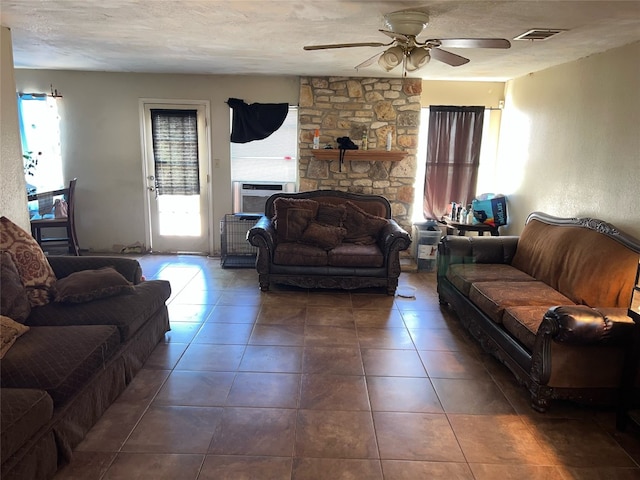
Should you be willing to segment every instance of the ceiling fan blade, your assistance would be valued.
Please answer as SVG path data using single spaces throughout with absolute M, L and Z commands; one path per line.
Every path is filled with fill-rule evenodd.
M 453 38 L 449 39 L 440 39 L 439 42 L 441 47 L 450 48 L 493 48 L 508 49 L 511 45 L 507 39 L 495 38 Z
M 379 29 L 380 32 L 394 39 L 401 40 L 399 41 L 405 42 L 409 42 L 409 38 L 406 35 L 386 30 L 382 29 Z
M 466 58 L 450 52 L 443 50 L 439 48 L 430 48 L 430 57 L 442 62 L 455 67 L 463 65 L 469 62 L 470 60 Z
M 339 48 L 362 47 L 378 47 L 387 46 L 391 44 L 387 44 L 378 42 L 365 42 L 361 43 L 354 43 L 336 44 L 318 45 L 304 46 L 303 49 L 306 50 L 311 50 L 330 49 Z
M 369 66 L 373 64 L 384 52 L 381 52 L 374 55 L 368 59 L 361 63 L 355 66 L 354 69 L 359 70 L 360 68 L 364 68 Z

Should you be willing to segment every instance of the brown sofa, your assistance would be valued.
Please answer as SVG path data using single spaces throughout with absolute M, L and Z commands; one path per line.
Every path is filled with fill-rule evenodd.
M 438 292 L 441 303 L 450 305 L 462 323 L 486 350 L 501 360 L 530 391 L 534 410 L 546 411 L 551 399 L 570 399 L 592 403 L 611 403 L 616 400 L 622 373 L 625 347 L 634 326 L 627 311 L 640 257 L 640 242 L 601 220 L 586 218 L 559 218 L 536 212 L 530 215 L 520 237 L 444 237 L 438 249 Z
M 329 288 L 352 289 L 368 287 L 383 287 L 389 295 L 394 295 L 401 271 L 399 252 L 407 249 L 411 242 L 410 235 L 391 218 L 391 207 L 389 201 L 382 196 L 361 194 L 330 190 L 318 190 L 298 193 L 276 193 L 267 200 L 264 215 L 246 235 L 251 245 L 258 247 L 256 265 L 261 290 L 267 291 L 271 282 L 306 288 Z
M 160 280 L 142 281 L 140 264 L 134 259 L 119 257 L 97 257 L 52 257 L 48 259 L 58 282 L 77 271 L 96 271 L 104 267 L 112 267 L 130 284 L 124 288 L 106 287 L 100 292 L 107 297 L 91 299 L 87 296 L 73 299 L 81 303 L 64 303 L 53 301 L 41 306 L 33 306 L 23 323 L 30 328 L 15 340 L 0 362 L 1 479 L 39 480 L 52 478 L 58 468 L 69 460 L 72 451 L 109 406 L 128 385 L 169 327 L 166 302 L 170 295 L 170 283 Z M 9 290 L 9 278 L 3 275 L 1 288 Z M 3 292 L 3 309 L 10 306 Z

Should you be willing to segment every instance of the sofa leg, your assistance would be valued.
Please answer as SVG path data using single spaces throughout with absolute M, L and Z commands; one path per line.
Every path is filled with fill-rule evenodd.
M 550 402 L 551 398 L 550 394 L 550 390 L 543 387 L 539 387 L 536 391 L 531 391 L 531 407 L 536 411 L 542 413 L 546 412 L 550 406 Z
M 269 291 L 269 286 L 270 284 L 268 276 L 260 275 L 259 276 L 259 285 L 261 292 L 265 292 Z

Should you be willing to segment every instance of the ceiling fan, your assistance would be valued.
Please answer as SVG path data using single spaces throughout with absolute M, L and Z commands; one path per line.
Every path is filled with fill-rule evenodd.
M 372 65 L 376 60 L 383 69 L 389 71 L 402 64 L 404 73 L 414 71 L 426 65 L 432 58 L 454 67 L 460 66 L 468 63 L 469 59 L 440 48 L 494 48 L 505 49 L 510 48 L 511 44 L 507 39 L 495 38 L 464 38 L 430 39 L 420 41 L 416 38 L 424 29 L 428 25 L 429 17 L 427 13 L 418 11 L 398 11 L 384 15 L 386 29 L 378 30 L 393 39 L 390 43 L 370 42 L 318 45 L 303 46 L 304 50 L 314 50 L 357 47 L 391 47 L 354 66 L 356 70 Z

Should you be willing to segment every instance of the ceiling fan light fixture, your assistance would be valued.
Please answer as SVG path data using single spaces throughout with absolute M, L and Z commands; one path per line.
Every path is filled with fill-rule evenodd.
M 391 47 L 384 52 L 383 52 L 378 61 L 379 65 L 387 71 L 391 70 L 403 62 L 404 54 L 404 50 L 398 45 Z
M 408 35 L 416 36 L 420 34 L 428 24 L 429 20 L 429 17 L 427 13 L 418 11 L 399 11 L 386 14 L 384 17 L 385 26 L 393 32 Z
M 408 59 L 406 67 L 408 71 L 413 71 L 418 69 L 429 63 L 431 57 L 428 48 L 422 47 L 417 47 L 412 49 L 408 56 Z

